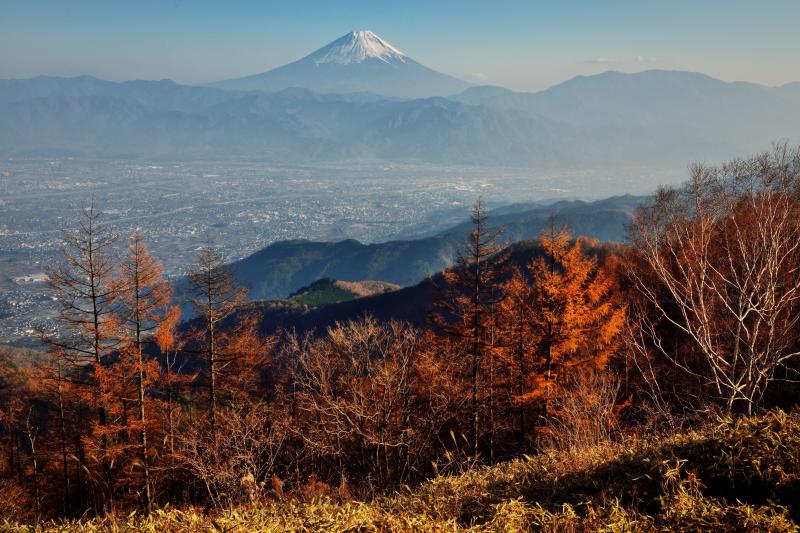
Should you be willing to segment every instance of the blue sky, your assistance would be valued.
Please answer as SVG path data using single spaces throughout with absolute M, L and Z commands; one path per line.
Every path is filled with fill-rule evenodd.
M 371 29 L 420 63 L 471 81 L 501 85 L 520 90 L 538 90 L 579 74 L 590 74 L 608 70 L 635 71 L 653 68 L 701 71 L 726 80 L 745 80 L 775 85 L 800 79 L 800 0 L 658 1 L 571 0 L 469 1 L 406 0 L 361 2 L 341 1 L 131 0 L 0 0 L 0 78 L 89 74 L 112 80 L 170 78 L 182 83 L 200 83 L 261 72 L 299 58 L 353 29 Z

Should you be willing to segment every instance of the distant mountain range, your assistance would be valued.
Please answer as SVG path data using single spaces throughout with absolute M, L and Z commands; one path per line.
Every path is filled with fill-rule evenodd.
M 392 97 L 413 98 L 451 95 L 462 91 L 471 85 L 467 82 L 433 70 L 418 63 L 369 30 L 351 32 L 297 61 L 260 74 L 219 82 L 211 85 L 227 89 L 268 91 L 272 92 L 295 87 L 307 88 L 318 93 L 347 93 L 368 92 Z
M 648 71 L 635 74 L 609 73 L 573 79 L 539 93 L 519 93 L 496 87 L 472 87 L 454 96 L 401 100 L 371 93 L 323 94 L 300 88 L 268 92 L 185 86 L 167 80 L 114 83 L 89 77 L 0 80 L 0 157 L 51 156 L 61 155 L 159 159 L 212 158 L 243 158 L 284 163 L 371 161 L 527 167 L 576 166 L 686 165 L 694 160 L 714 161 L 766 149 L 772 140 L 800 141 L 800 89 L 797 83 L 775 88 L 746 83 L 728 83 L 689 72 Z
M 577 77 L 538 93 L 520 93 L 499 87 L 475 86 L 422 66 L 370 31 L 352 32 L 297 61 L 263 73 L 205 86 L 182 86 L 168 80 L 113 83 L 86 76 L 74 78 L 39 77 L 25 80 L 0 80 L 0 157 L 69 155 L 126 158 L 247 158 L 288 164 L 302 162 L 383 161 L 500 166 L 582 166 L 685 165 L 697 159 L 714 161 L 766 149 L 773 140 L 800 141 L 800 82 L 773 88 L 744 82 L 728 83 L 697 73 L 674 71 L 648 71 L 632 74 L 613 72 Z
M 374 244 L 363 244 L 354 240 L 335 242 L 315 242 L 303 240 L 277 242 L 231 265 L 239 283 L 249 288 L 249 300 L 270 300 L 283 298 L 321 278 L 333 278 L 346 281 L 379 280 L 403 286 L 413 285 L 443 269 L 452 265 L 455 253 L 469 230 L 470 224 L 466 222 L 429 237 L 409 240 L 396 240 Z M 639 205 L 646 201 L 648 197 L 620 196 L 594 202 L 564 201 L 544 206 L 515 206 L 500 208 L 490 213 L 490 225 L 504 228 L 503 241 L 509 244 L 538 236 L 551 216 L 555 216 L 557 224 L 567 224 L 574 234 L 592 237 L 602 241 L 624 241 L 626 228 Z

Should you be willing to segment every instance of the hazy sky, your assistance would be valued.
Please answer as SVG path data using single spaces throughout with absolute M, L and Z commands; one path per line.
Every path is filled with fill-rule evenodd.
M 579 74 L 589 74 L 609 70 L 635 71 L 653 68 L 701 71 L 724 80 L 745 80 L 775 85 L 800 79 L 800 0 L 668 0 L 658 1 L 569 0 L 469 1 L 406 0 L 359 2 L 340 0 L 312 1 L 161 0 L 0 0 L 0 78 L 89 74 L 112 80 L 169 78 L 184 83 L 201 83 L 261 72 L 304 56 L 353 29 L 371 29 L 420 63 L 470 81 L 502 85 L 519 90 L 540 89 Z

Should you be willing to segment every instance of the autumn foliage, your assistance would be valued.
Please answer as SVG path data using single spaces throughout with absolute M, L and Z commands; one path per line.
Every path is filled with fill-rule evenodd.
M 265 333 L 217 245 L 207 240 L 177 299 L 158 260 L 149 254 L 143 234 L 134 233 L 122 247 L 93 204 L 83 211 L 76 230 L 65 232 L 62 263 L 50 272 L 51 286 L 60 306 L 61 334 L 42 338 L 49 350 L 33 359 L 0 353 L 0 487 L 20 505 L 1 504 L 0 513 L 25 513 L 24 520 L 192 505 L 221 508 L 273 499 L 368 498 L 440 475 L 548 450 L 579 469 L 589 464 L 585 450 L 602 448 L 625 433 L 690 424 L 712 411 L 751 414 L 776 403 L 791 403 L 800 326 L 800 154 L 783 146 L 766 155 L 717 168 L 694 167 L 691 181 L 681 189 L 664 189 L 634 217 L 629 245 L 604 244 L 571 234 L 554 219 L 544 228 L 530 228 L 535 239 L 506 247 L 480 199 L 472 210 L 472 225 L 452 268 L 437 276 L 426 327 L 365 317 L 336 324 L 323 331 Z

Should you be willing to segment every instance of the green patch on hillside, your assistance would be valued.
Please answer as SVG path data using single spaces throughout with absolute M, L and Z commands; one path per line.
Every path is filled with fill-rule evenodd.
M 144 530 L 149 531 L 207 530 L 246 531 L 678 531 L 796 531 L 800 515 L 800 414 L 777 411 L 757 418 L 726 420 L 705 431 L 684 433 L 669 438 L 631 441 L 622 446 L 583 451 L 581 457 L 551 454 L 511 461 L 496 466 L 473 469 L 461 475 L 441 477 L 407 491 L 370 502 L 336 502 L 322 497 L 309 501 L 270 502 L 208 516 L 197 510 L 162 510 L 149 517 L 135 515 L 78 522 L 51 522 L 37 530 L 46 531 Z M 17 524 L 5 523 L 7 529 L 21 529 Z
M 323 278 L 297 291 L 289 296 L 287 300 L 293 303 L 302 304 L 313 307 L 347 301 L 354 299 L 358 296 L 355 293 L 337 285 L 336 279 L 328 278 Z
M 364 281 L 350 282 L 337 280 L 330 278 L 323 278 L 297 291 L 281 302 L 290 305 L 294 304 L 315 307 L 349 301 L 354 299 L 388 292 L 398 289 L 398 285 L 379 281 Z

